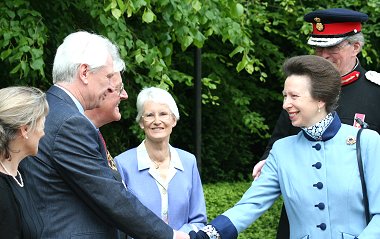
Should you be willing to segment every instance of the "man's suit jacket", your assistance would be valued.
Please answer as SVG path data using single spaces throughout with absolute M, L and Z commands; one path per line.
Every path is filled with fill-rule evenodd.
M 122 183 L 116 180 L 107 164 L 105 151 L 96 129 L 84 115 L 80 113 L 72 99 L 59 87 L 53 86 L 46 92 L 50 110 L 45 123 L 45 135 L 40 142 L 37 156 L 26 158 L 21 165 L 25 173 L 25 180 L 44 222 L 44 229 L 42 238 L 78 238 L 105 239 L 118 238 L 117 228 L 136 238 L 157 238 L 168 239 L 173 238 L 173 230 L 152 212 L 144 206 L 140 202 L 134 195 L 127 191 Z

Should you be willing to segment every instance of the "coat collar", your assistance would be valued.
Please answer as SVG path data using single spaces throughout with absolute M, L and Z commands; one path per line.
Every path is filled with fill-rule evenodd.
M 144 140 L 137 148 L 137 155 L 138 169 L 139 171 L 147 169 L 149 169 L 151 164 L 151 161 L 145 146 Z M 171 157 L 171 165 L 175 168 L 179 170 L 184 171 L 184 168 L 177 151 L 175 148 L 170 145 L 169 145 Z
M 333 112 L 333 120 L 329 126 L 326 129 L 322 135 L 321 139 L 318 141 L 327 141 L 334 137 L 338 132 L 341 126 L 341 122 L 339 117 L 336 112 Z M 317 141 L 317 140 L 308 135 L 305 131 L 302 130 L 302 132 L 306 139 L 307 139 L 310 141 Z
M 49 88 L 48 93 L 52 94 L 71 105 L 75 105 L 78 110 L 83 114 L 84 114 L 84 109 L 82 105 L 80 103 L 69 91 L 62 87 L 58 85 L 54 85 Z
M 341 85 L 344 86 L 356 81 L 357 80 L 360 78 L 361 74 L 362 74 L 360 70 L 361 66 L 359 61 L 360 60 L 356 59 L 356 64 L 353 70 L 350 72 L 346 74 L 341 77 Z

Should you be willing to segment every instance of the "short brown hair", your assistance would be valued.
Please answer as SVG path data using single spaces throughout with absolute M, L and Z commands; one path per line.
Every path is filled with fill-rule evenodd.
M 310 77 L 310 83 L 311 87 L 310 92 L 313 99 L 318 100 L 325 102 L 326 108 L 327 113 L 333 112 L 337 108 L 338 104 L 337 105 L 341 88 L 341 77 L 338 71 L 332 63 L 322 57 L 317 56 L 313 55 L 302 55 L 293 57 L 286 60 L 283 65 L 283 70 L 287 78 L 288 76 L 295 75 L 302 75 Z

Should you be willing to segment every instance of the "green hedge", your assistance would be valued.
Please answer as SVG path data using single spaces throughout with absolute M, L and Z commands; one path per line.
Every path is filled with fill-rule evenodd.
M 236 182 L 232 183 L 226 183 L 204 184 L 204 190 L 206 201 L 207 213 L 209 221 L 210 221 L 220 214 L 234 205 L 238 201 L 246 190 L 251 186 L 251 182 Z M 276 237 L 276 232 L 282 204 L 282 198 L 276 201 L 274 205 L 247 229 L 239 234 L 239 239 L 261 239 L 263 238 L 268 239 Z

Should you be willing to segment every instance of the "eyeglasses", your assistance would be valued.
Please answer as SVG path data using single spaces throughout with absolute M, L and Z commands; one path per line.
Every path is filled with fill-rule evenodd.
M 334 46 L 326 47 L 315 47 L 315 52 L 318 54 L 324 53 L 322 52 L 325 51 L 330 54 L 335 54 L 339 53 L 341 49 L 342 49 L 348 45 L 352 45 L 351 44 L 350 42 L 345 42 L 345 44 L 343 43 L 344 44 L 339 44 Z
M 172 117 L 172 113 L 166 112 L 159 112 L 157 113 L 148 113 L 144 114 L 141 116 L 144 121 L 148 123 L 155 121 L 157 115 L 159 121 L 167 121 Z
M 124 89 L 124 85 L 125 84 L 121 83 L 120 88 L 121 89 L 115 88 L 115 92 L 116 90 L 119 94 L 119 96 L 123 93 Z

